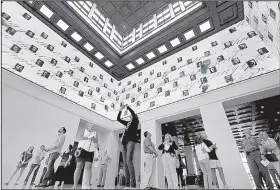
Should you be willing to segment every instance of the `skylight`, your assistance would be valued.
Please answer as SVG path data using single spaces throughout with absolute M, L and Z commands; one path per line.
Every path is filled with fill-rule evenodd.
M 79 42 L 82 38 L 77 32 L 74 32 L 71 36 L 75 41 Z
M 113 66 L 113 63 L 111 61 L 107 60 L 104 64 L 109 68 Z
M 194 37 L 195 37 L 194 31 L 192 30 L 189 31 L 184 34 L 186 40 L 188 40 Z
M 143 58 L 138 58 L 136 61 L 137 64 L 140 65 L 144 63 L 145 62 Z
M 103 54 L 102 54 L 99 52 L 97 52 L 94 56 L 98 59 L 100 60 L 104 57 Z
M 147 58 L 150 59 L 154 58 L 155 56 L 154 52 L 148 52 L 150 53 L 146 54 Z
M 130 63 L 126 65 L 126 68 L 130 70 L 134 69 L 136 67 L 131 63 Z
M 58 26 L 64 31 L 68 30 L 66 29 L 69 28 L 69 25 L 65 23 L 61 18 L 57 23 Z
M 52 13 L 54 12 L 50 10 L 47 6 L 43 5 L 40 9 L 40 12 L 44 14 L 47 18 L 51 18 L 54 13 Z
M 210 29 L 211 29 L 211 25 L 209 20 L 200 25 L 199 26 L 201 32 L 204 32 Z
M 90 43 L 86 42 L 86 44 L 84 46 L 85 49 L 89 51 L 93 50 L 94 48 Z
M 177 38 L 174 39 L 169 42 L 171 43 L 172 47 L 176 47 L 177 46 L 181 43 L 179 39 Z
M 158 50 L 160 53 L 163 53 L 167 51 L 167 49 L 165 45 L 163 45 L 159 47 Z

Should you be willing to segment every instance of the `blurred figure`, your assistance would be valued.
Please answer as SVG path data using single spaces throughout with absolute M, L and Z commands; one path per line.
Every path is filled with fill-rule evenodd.
M 118 182 L 119 186 L 121 186 L 124 184 L 122 183 L 124 178 L 124 173 L 123 166 L 120 166 L 119 173 L 118 172 L 119 176 L 119 184 Z
M 100 173 L 99 182 L 97 187 L 104 187 L 106 178 L 107 171 L 107 167 L 112 160 L 110 156 L 108 154 L 106 149 L 104 152 L 104 154 L 101 158 L 101 162 Z
M 180 182 L 182 188 L 183 187 L 185 186 L 185 182 L 183 178 L 183 171 L 184 167 L 181 156 L 182 155 L 178 154 L 178 159 L 180 164 L 178 169 L 177 167 L 176 170 L 178 178 L 178 182 Z M 179 187 L 179 184 L 178 185 Z

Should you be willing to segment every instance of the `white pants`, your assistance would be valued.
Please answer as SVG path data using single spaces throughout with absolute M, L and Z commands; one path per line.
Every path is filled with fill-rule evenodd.
M 169 153 L 164 153 L 162 156 L 162 160 L 164 168 L 164 172 L 167 179 L 168 185 L 168 189 L 178 189 L 178 179 L 176 169 L 176 157 L 172 157 Z
M 146 152 L 145 157 L 145 162 L 144 173 L 142 181 L 142 184 L 143 188 L 150 187 L 155 187 L 155 176 L 156 158 L 153 157 L 153 154 L 147 154 Z
M 210 166 L 209 158 L 206 158 L 202 160 L 199 160 L 199 164 L 201 169 L 203 173 L 204 185 L 205 189 L 212 189 L 212 172 Z

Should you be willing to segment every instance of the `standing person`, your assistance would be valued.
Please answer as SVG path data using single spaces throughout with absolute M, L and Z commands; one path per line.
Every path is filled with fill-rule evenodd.
M 45 146 L 43 145 L 41 145 L 40 149 L 36 152 L 34 161 L 33 162 L 28 173 L 24 182 L 24 186 L 26 185 L 29 179 L 29 178 L 33 171 L 35 169 L 30 185 L 34 185 L 34 182 L 36 178 L 38 171 L 39 171 L 42 160 L 45 158 Z
M 126 126 L 125 132 L 124 132 L 122 138 L 121 136 L 121 140 L 123 147 L 123 153 L 124 165 L 125 173 L 126 187 L 129 187 L 136 188 L 135 172 L 133 162 L 133 157 L 135 146 L 136 141 L 137 143 L 137 131 L 139 123 L 139 120 L 137 115 L 128 105 L 124 105 L 120 110 L 117 117 L 117 120 L 121 123 Z M 122 111 L 125 107 L 129 110 L 131 114 L 130 117 L 130 121 L 126 121 L 121 119 L 121 115 Z
M 260 171 L 261 173 L 264 178 L 268 189 L 273 189 L 273 184 L 271 178 L 270 178 L 268 169 L 261 162 L 261 160 L 265 160 L 265 159 L 264 155 L 261 155 L 259 144 L 258 140 L 254 137 L 252 135 L 250 129 L 246 128 L 244 131 L 245 137 L 241 142 L 241 146 L 244 150 L 246 154 L 247 163 L 254 180 L 257 189 L 262 189 L 262 186 L 260 177 Z
M 170 189 L 178 189 L 178 180 L 176 170 L 176 160 L 177 162 L 176 154 L 175 150 L 178 150 L 178 148 L 176 144 L 173 140 L 171 135 L 167 133 L 168 134 L 165 134 L 164 142 L 157 148 L 160 150 L 162 150 L 162 161 L 164 168 L 164 172 L 167 179 L 168 187 Z
M 78 146 L 78 148 L 75 153 L 76 161 L 76 168 L 74 174 L 74 184 L 73 189 L 76 189 L 79 181 L 82 169 L 84 168 L 82 184 L 82 189 L 90 189 L 93 161 L 97 162 L 98 160 L 99 154 L 97 148 L 98 150 L 98 136 L 96 132 L 94 131 L 93 124 L 87 124 L 82 138 L 80 140 Z
M 216 146 L 213 150 L 208 153 L 209 157 L 209 161 L 212 174 L 213 185 L 217 187 L 218 189 L 218 182 L 216 172 L 216 168 L 219 172 L 219 175 L 223 183 L 223 189 L 228 189 L 228 187 L 226 183 L 225 177 L 221 163 L 216 154 L 217 147 Z M 208 141 L 208 137 L 205 131 L 202 131 L 198 134 L 203 141 L 207 146 L 207 147 L 211 147 L 213 144 L 209 139 Z
M 54 176 L 54 183 L 55 181 L 59 181 L 58 187 L 62 185 L 62 181 L 63 183 L 67 177 L 69 168 L 71 161 L 73 153 L 73 151 L 72 153 L 73 147 L 70 143 L 68 150 L 67 150 L 60 154 L 60 155 L 62 158 L 58 168 L 57 169 Z
M 100 173 L 99 182 L 97 187 L 104 187 L 106 178 L 107 168 L 107 167 L 112 160 L 110 156 L 108 154 L 106 149 L 104 152 L 104 154 L 101 158 L 101 162 Z
M 145 131 L 144 134 L 145 140 L 144 138 L 143 147 L 145 155 L 144 168 L 144 173 L 143 177 L 142 184 L 145 189 L 148 189 L 155 188 L 155 176 L 156 158 L 158 155 L 154 145 L 152 141 L 151 140 L 151 133 L 147 131 Z
M 183 187 L 185 186 L 185 182 L 183 177 L 183 173 L 184 165 L 182 161 L 181 155 L 179 154 L 178 153 L 178 158 L 177 158 L 179 162 L 179 168 L 176 168 L 176 170 L 178 178 L 178 182 L 182 182 L 180 183 L 182 188 Z M 179 184 L 178 185 L 179 187 Z
M 195 149 L 195 153 L 197 157 L 199 164 L 200 167 L 203 173 L 204 185 L 205 189 L 212 189 L 212 173 L 210 168 L 209 157 L 208 153 L 212 151 L 215 147 L 215 144 L 210 147 L 207 147 L 207 146 L 199 136 L 195 136 L 194 139 Z
M 119 173 L 118 172 L 119 176 L 119 186 L 122 186 L 123 182 L 124 174 L 123 166 L 120 166 Z
M 17 166 L 15 171 L 12 175 L 10 179 L 6 184 L 5 182 L 5 185 L 9 185 L 9 184 L 13 178 L 17 173 L 20 169 L 20 172 L 18 178 L 17 177 L 15 184 L 13 185 L 18 185 L 18 182 L 26 168 L 33 155 L 34 146 L 30 146 L 27 151 L 25 151 L 21 154 L 21 158 L 19 159 L 21 159 Z
M 52 145 L 48 148 L 45 150 L 49 152 L 49 160 L 47 170 L 43 180 L 43 181 L 37 186 L 42 187 L 54 186 L 54 180 L 53 182 L 54 172 L 54 164 L 56 160 L 59 156 L 65 141 L 65 137 L 66 129 L 65 127 L 61 127 L 60 129 L 59 127 L 58 133 Z

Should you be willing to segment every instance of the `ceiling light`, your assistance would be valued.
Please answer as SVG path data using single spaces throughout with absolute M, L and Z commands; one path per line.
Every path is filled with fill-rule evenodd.
M 200 25 L 199 26 L 201 32 L 204 32 L 210 29 L 211 29 L 211 25 L 209 20 Z
M 280 112 L 277 112 L 277 114 L 280 114 Z
M 89 51 L 93 50 L 94 48 L 92 45 L 87 42 L 86 43 L 84 46 L 85 49 Z
M 103 54 L 102 54 L 99 52 L 98 51 L 95 55 L 95 57 L 99 59 L 100 60 L 104 57 Z
M 27 1 L 31 4 L 34 2 L 32 1 Z
M 180 40 L 177 38 L 174 39 L 170 41 L 170 42 L 172 46 L 173 47 L 174 47 L 180 44 Z
M 260 111 L 260 113 L 265 113 L 262 111 Z
M 51 17 L 54 13 L 46 6 L 44 5 L 40 8 L 40 12 L 44 14 L 46 17 L 51 18 Z
M 195 37 L 194 31 L 192 30 L 189 31 L 184 34 L 186 40 L 188 40 L 194 37 Z
M 150 53 L 146 54 L 147 58 L 150 59 L 154 58 L 155 56 L 154 52 L 148 52 Z
M 136 60 L 136 61 L 138 65 L 140 65 L 144 63 L 145 62 L 143 58 L 141 58 L 141 57 Z
M 264 109 L 264 106 L 261 106 L 261 109 Z
M 126 65 L 126 68 L 130 70 L 134 69 L 136 67 L 131 63 L 130 63 Z
M 108 67 L 112 67 L 113 65 L 113 63 L 111 61 L 107 60 L 104 64 Z
M 163 53 L 167 51 L 167 49 L 165 45 L 163 45 L 159 47 L 158 50 L 160 53 Z
M 277 117 L 276 119 L 275 117 L 274 121 L 278 121 Z
M 66 29 L 70 26 L 64 22 L 64 21 L 60 19 L 57 23 L 57 24 L 63 31 L 68 30 Z
M 77 32 L 74 32 L 71 36 L 75 41 L 79 42 L 82 38 Z

